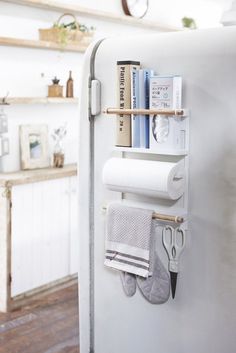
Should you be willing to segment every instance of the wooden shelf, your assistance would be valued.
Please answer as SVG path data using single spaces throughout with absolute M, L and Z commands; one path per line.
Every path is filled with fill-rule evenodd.
M 153 30 L 166 31 L 178 31 L 182 29 L 173 26 L 169 26 L 164 24 L 158 24 L 158 23 L 142 19 L 136 19 L 130 16 L 118 15 L 111 13 L 103 11 L 86 8 L 76 5 L 61 3 L 54 0 L 2 0 L 5 2 L 44 9 L 54 11 L 66 13 L 67 12 L 71 12 L 76 15 L 89 17 L 107 21 L 114 22 L 124 25 L 129 25 L 134 26 L 141 27 Z
M 75 176 L 77 173 L 77 164 L 70 164 L 65 166 L 62 168 L 52 168 L 52 167 L 40 169 L 30 170 L 19 171 L 10 173 L 0 173 L 0 187 L 10 187 L 14 185 L 19 185 L 49 180 L 62 178 L 71 176 Z
M 46 98 L 38 97 L 10 97 L 6 99 L 7 104 L 14 105 L 20 105 L 43 104 L 78 104 L 78 98 L 50 98 L 44 97 Z M 4 98 L 0 98 L 0 103 L 2 100 Z
M 34 40 L 16 38 L 4 37 L 0 37 L 0 45 L 5 46 L 10 46 L 21 47 L 37 49 L 55 50 L 59 51 L 80 52 L 85 52 L 88 46 L 79 44 L 77 45 L 72 45 L 70 44 L 62 47 L 62 46 L 56 43 L 44 41 Z

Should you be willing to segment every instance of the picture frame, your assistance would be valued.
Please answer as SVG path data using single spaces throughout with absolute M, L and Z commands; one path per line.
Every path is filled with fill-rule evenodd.
M 32 169 L 45 168 L 50 166 L 49 150 L 48 131 L 48 126 L 44 124 L 36 125 L 19 125 L 20 146 L 21 166 L 22 170 Z

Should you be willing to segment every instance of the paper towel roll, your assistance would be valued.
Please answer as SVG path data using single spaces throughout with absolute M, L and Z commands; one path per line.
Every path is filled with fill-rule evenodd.
M 176 200 L 183 195 L 185 186 L 185 175 L 184 168 L 182 163 L 178 163 L 143 160 L 120 158 L 110 158 L 105 164 L 103 170 L 103 182 L 109 190 L 132 193 L 153 197 Z

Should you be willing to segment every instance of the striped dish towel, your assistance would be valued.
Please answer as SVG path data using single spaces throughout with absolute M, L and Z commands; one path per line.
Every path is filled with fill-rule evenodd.
M 125 206 L 120 203 L 112 203 L 108 206 L 107 213 L 106 240 L 105 241 L 105 260 L 104 264 L 109 267 L 122 271 L 135 274 L 144 277 L 148 277 L 149 273 L 150 259 L 150 249 L 151 237 L 152 215 L 154 211 Z

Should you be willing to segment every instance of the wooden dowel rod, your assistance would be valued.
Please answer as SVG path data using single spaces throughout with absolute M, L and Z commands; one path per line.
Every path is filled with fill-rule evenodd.
M 155 219 L 163 220 L 164 221 L 168 221 L 176 223 L 182 223 L 184 222 L 184 218 L 179 216 L 174 216 L 162 214 L 157 213 L 153 213 L 153 214 L 152 218 Z
M 173 110 L 167 109 L 126 109 L 112 108 L 108 108 L 103 111 L 106 114 L 126 115 L 132 115 L 130 114 L 139 115 L 137 114 L 144 115 L 160 115 L 179 116 L 183 116 L 185 115 L 185 111 L 182 109 Z
M 163 214 L 161 214 L 154 212 L 152 216 L 153 219 L 155 219 L 163 221 L 167 221 L 177 223 L 182 223 L 184 222 L 184 218 L 180 216 L 175 216 Z M 101 207 L 105 210 L 108 208 L 105 206 Z

